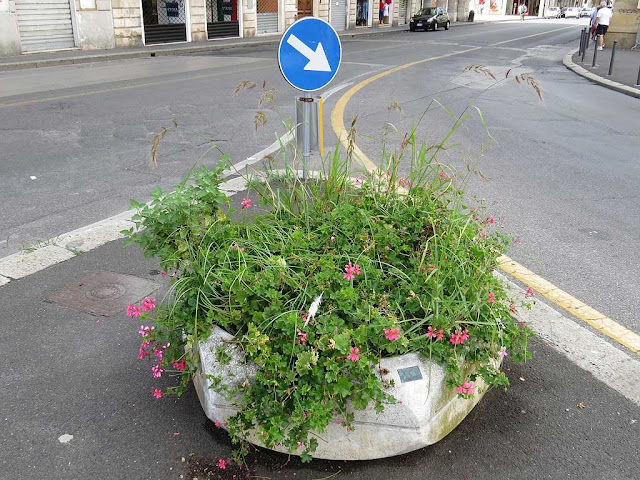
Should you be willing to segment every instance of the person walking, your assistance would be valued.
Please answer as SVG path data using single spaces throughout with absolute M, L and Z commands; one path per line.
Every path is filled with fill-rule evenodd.
M 526 14 L 528 10 L 527 6 L 523 3 L 521 3 L 518 8 L 518 14 L 520 15 L 521 21 L 524 21 L 525 14 Z
M 610 3 L 608 7 L 604 0 L 601 3 L 601 7 L 596 17 L 596 34 L 598 37 L 598 43 L 597 50 L 603 50 L 604 46 L 604 37 L 609 27 L 611 18 L 613 14 L 613 10 Z
M 602 8 L 599 4 L 594 10 L 591 15 L 590 20 L 590 29 L 591 39 L 595 41 L 596 29 L 596 18 L 599 11 Z

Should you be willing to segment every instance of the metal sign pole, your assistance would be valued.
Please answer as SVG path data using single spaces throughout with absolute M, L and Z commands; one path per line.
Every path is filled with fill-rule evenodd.
M 310 157 L 311 143 L 310 135 L 311 113 L 311 103 L 313 100 L 310 96 L 310 92 L 305 92 L 306 97 L 300 98 L 303 102 L 303 150 L 302 154 L 303 158 L 303 180 L 306 180 Z

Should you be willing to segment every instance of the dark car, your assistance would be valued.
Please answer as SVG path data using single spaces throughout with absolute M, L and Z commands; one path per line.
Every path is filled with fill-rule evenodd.
M 410 22 L 410 31 L 423 30 L 425 31 L 430 29 L 435 30 L 440 27 L 444 27 L 447 31 L 451 23 L 447 12 L 444 8 L 438 7 L 436 8 L 424 8 L 418 11 L 412 18 Z

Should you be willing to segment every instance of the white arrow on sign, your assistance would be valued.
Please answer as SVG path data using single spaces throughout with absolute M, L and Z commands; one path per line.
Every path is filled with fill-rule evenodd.
M 315 51 L 306 45 L 299 39 L 295 35 L 291 34 L 287 39 L 287 43 L 308 59 L 309 61 L 303 70 L 320 71 L 331 72 L 331 68 L 321 43 L 319 43 Z

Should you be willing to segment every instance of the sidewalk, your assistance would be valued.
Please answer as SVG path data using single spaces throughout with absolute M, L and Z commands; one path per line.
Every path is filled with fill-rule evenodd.
M 575 50 L 569 53 L 565 58 L 564 64 L 576 73 L 601 85 L 640 99 L 640 87 L 637 83 L 640 69 L 640 50 L 616 49 L 612 74 L 608 76 L 612 51 L 610 44 L 602 50 L 597 52 L 595 67 L 592 67 L 594 54 L 594 42 L 591 41 L 582 61 L 582 56 Z
M 0 71 L 16 70 L 31 68 L 39 68 L 58 65 L 89 63 L 155 56 L 177 55 L 207 51 L 212 51 L 260 45 L 275 45 L 280 41 L 281 33 L 248 38 L 226 38 L 200 42 L 160 44 L 128 48 L 118 48 L 106 50 L 86 50 L 74 49 L 7 56 L 0 56 Z M 408 32 L 408 25 L 398 27 L 378 26 L 345 31 L 339 34 L 342 39 L 355 37 Z M 460 22 L 452 23 L 450 27 L 470 26 L 491 23 L 516 20 L 518 16 L 508 16 L 487 15 L 476 16 L 474 22 Z

